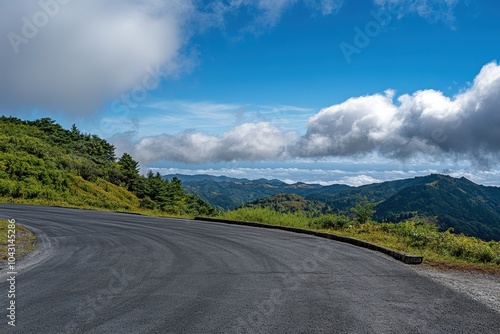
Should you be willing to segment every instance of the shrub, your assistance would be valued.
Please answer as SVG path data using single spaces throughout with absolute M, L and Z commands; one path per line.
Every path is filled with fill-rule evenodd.
M 152 200 L 148 197 L 143 197 L 139 202 L 139 204 L 140 208 L 154 210 L 158 208 L 158 205 Z
M 9 196 L 14 193 L 15 185 L 16 183 L 13 181 L 2 179 L 0 179 L 0 196 Z
M 419 219 L 412 219 L 407 221 L 399 223 L 394 225 L 393 232 L 397 235 L 405 238 L 407 244 L 412 247 L 421 248 L 426 246 L 434 242 L 438 235 L 438 227 L 434 225 L 429 224 Z

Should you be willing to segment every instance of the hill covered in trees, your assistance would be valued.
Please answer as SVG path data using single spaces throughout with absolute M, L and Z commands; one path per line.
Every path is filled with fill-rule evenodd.
M 267 197 L 253 201 L 244 205 L 247 208 L 269 208 L 281 213 L 288 213 L 303 212 L 311 216 L 317 216 L 321 214 L 326 214 L 332 212 L 327 205 L 321 202 L 308 200 L 296 194 L 278 194 L 268 197 Z
M 287 184 L 277 180 L 246 180 L 204 176 L 177 176 L 187 179 L 186 191 L 197 194 L 212 204 L 229 210 L 244 205 L 252 207 L 268 207 L 280 212 L 295 212 L 299 210 L 320 213 L 335 213 L 345 215 L 352 215 L 352 210 L 360 201 L 365 200 L 375 205 L 373 219 L 380 222 L 399 222 L 416 216 L 424 217 L 433 222 L 443 231 L 451 227 L 458 233 L 462 233 L 488 240 L 500 240 L 500 188 L 478 185 L 464 178 L 459 179 L 444 175 L 432 174 L 427 176 L 372 184 L 356 187 L 341 185 L 322 186 L 299 183 L 295 184 Z M 277 194 L 293 194 L 302 196 L 302 198 Z
M 247 203 L 269 196 L 286 193 L 304 196 L 311 194 L 324 188 L 318 184 L 310 184 L 302 183 L 288 184 L 279 180 L 256 179 L 258 180 L 239 179 L 221 176 L 201 175 L 189 175 L 173 174 L 163 176 L 166 178 L 171 178 L 176 177 L 182 180 L 184 186 L 186 191 L 199 196 L 218 208 L 224 210 L 230 210 L 235 209 Z M 340 189 L 345 189 L 350 187 L 345 185 L 335 185 Z
M 456 232 L 479 237 L 488 240 L 500 240 L 500 187 L 489 187 L 478 185 L 463 177 L 458 179 L 442 175 L 432 175 L 422 179 L 426 182 L 409 186 L 386 199 L 375 207 L 377 212 L 375 218 L 379 220 L 392 221 L 400 221 L 413 215 L 434 217 L 442 230 L 452 227 Z
M 0 117 L 0 201 L 108 209 L 112 210 L 135 211 L 147 210 L 159 213 L 185 215 L 212 214 L 216 211 L 208 203 L 197 196 L 184 193 L 180 179 L 165 180 L 158 174 L 149 173 L 146 177 L 139 175 L 139 164 L 127 153 L 118 159 L 115 155 L 115 149 L 113 145 L 95 135 L 81 133 L 75 125 L 69 131 L 47 117 L 30 122 L 11 117 Z

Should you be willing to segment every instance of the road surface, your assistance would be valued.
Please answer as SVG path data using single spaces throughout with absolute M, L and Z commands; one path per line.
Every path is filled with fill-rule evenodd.
M 500 314 L 415 272 L 409 267 L 378 253 L 330 240 L 282 231 L 176 219 L 166 219 L 106 212 L 30 206 L 0 205 L 0 218 L 12 218 L 39 234 L 40 246 L 36 253 L 16 264 L 16 327 L 8 325 L 8 275 L 5 268 L 0 273 L 1 333 L 398 333 L 498 333 Z

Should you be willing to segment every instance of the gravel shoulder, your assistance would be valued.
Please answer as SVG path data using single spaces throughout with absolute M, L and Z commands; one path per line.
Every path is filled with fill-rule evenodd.
M 500 313 L 500 275 L 488 274 L 472 272 L 465 272 L 453 270 L 444 270 L 426 266 L 416 266 L 411 267 L 420 274 L 446 286 L 458 292 L 466 295 L 479 302 Z

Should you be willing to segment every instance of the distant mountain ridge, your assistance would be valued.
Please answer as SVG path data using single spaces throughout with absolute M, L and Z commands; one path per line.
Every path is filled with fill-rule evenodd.
M 478 237 L 487 240 L 500 240 L 500 188 L 479 185 L 463 177 L 459 179 L 439 174 L 433 174 L 426 176 L 378 183 L 355 187 L 344 185 L 323 186 L 316 184 L 311 185 L 302 183 L 288 184 L 278 180 L 258 180 L 236 179 L 227 177 L 175 175 L 182 180 L 186 191 L 198 195 L 213 205 L 223 209 L 234 209 L 245 204 L 267 197 L 282 194 L 295 194 L 315 203 L 325 203 L 325 210 L 346 213 L 363 197 L 376 204 L 374 219 L 378 221 L 388 221 L 397 222 L 416 215 L 430 217 L 436 220 L 442 230 L 452 227 L 458 232 Z M 269 203 L 276 203 L 275 197 Z M 258 201 L 254 203 L 266 203 L 266 201 Z M 313 205 L 306 202 L 302 206 Z M 165 176 L 171 179 L 174 175 Z M 294 199 L 297 203 L 302 200 Z
M 164 175 L 163 178 L 167 179 L 171 179 L 175 177 L 179 179 L 184 183 L 204 181 L 227 182 L 248 182 L 251 180 L 244 178 L 235 178 L 224 176 L 216 176 L 205 174 L 192 175 L 174 174 Z M 275 180 L 281 182 L 283 181 Z
M 169 179 L 175 177 L 181 180 L 184 188 L 189 193 L 196 194 L 218 208 L 226 210 L 230 210 L 252 201 L 262 198 L 282 193 L 293 193 L 301 196 L 305 196 L 323 188 L 321 185 L 313 184 L 298 183 L 290 185 L 280 180 L 270 180 L 262 179 L 254 180 L 230 178 L 223 176 L 197 175 L 187 175 L 175 174 L 173 175 L 164 175 L 163 177 Z

